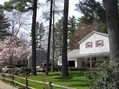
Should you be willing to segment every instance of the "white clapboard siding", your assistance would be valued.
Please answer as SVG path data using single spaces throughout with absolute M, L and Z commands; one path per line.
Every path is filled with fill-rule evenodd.
M 79 42 L 79 49 L 75 49 L 69 52 L 68 51 L 68 56 L 69 60 L 78 58 L 83 57 L 94 56 L 109 55 L 109 50 L 110 52 L 109 45 L 109 38 L 107 34 L 102 33 L 94 31 L 90 33 L 81 40 Z M 97 41 L 101 41 L 100 40 L 103 42 L 103 46 L 98 46 L 97 48 L 96 43 Z M 90 42 L 92 43 L 92 47 L 88 47 L 87 49 L 86 45 L 89 41 Z

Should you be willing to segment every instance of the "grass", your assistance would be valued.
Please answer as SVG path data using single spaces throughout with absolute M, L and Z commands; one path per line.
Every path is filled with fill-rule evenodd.
M 34 88 L 37 89 L 49 89 L 48 85 L 36 83 L 29 81 L 28 84 L 29 86 Z M 19 78 L 15 78 L 15 80 L 21 83 L 25 84 L 25 80 Z M 53 89 L 62 89 L 60 88 L 56 88 L 56 87 Z
M 40 73 L 36 76 L 29 76 L 29 79 L 34 80 L 47 82 L 51 82 L 56 84 L 61 85 L 68 87 L 79 89 L 89 89 L 91 84 L 93 83 L 93 81 L 88 79 L 85 75 L 85 72 L 75 71 L 71 72 L 70 71 L 70 76 L 65 78 L 60 76 L 60 73 L 58 72 L 52 72 L 48 74 L 50 75 L 46 76 L 45 74 L 41 73 Z M 35 83 L 31 81 L 29 81 L 29 86 L 34 88 L 37 89 L 49 89 L 48 86 L 48 85 L 43 84 Z M 19 78 L 15 78 L 15 80 L 21 83 L 25 84 L 25 80 Z M 63 89 L 61 88 L 53 87 L 53 89 Z
M 29 86 L 34 88 L 37 89 L 50 89 L 48 86 L 48 85 L 36 83 L 29 81 Z M 6 83 L 17 88 L 21 87 L 22 86 L 16 83 L 13 84 L 11 77 L 3 77 L 5 78 L 0 78 L 0 80 L 1 80 Z M 20 78 L 15 78 L 17 77 L 13 78 L 16 79 L 14 80 L 20 83 L 25 84 L 25 80 L 24 80 Z M 54 87 L 53 89 L 62 89 L 60 88 Z M 6 80 L 6 78 L 7 78 L 7 79 Z M 9 81 L 9 79 L 10 79 L 10 80 Z
M 49 73 L 49 76 L 47 76 L 43 74 L 39 74 L 36 76 L 30 76 L 29 78 L 33 80 L 41 81 L 48 82 L 53 82 L 53 83 L 65 86 L 74 88 L 79 89 L 89 89 L 90 88 L 90 84 L 92 84 L 92 80 L 90 80 L 86 77 L 83 75 L 85 75 L 84 72 L 83 72 L 73 71 L 75 72 L 70 72 L 70 76 L 65 78 L 64 78 L 59 75 L 61 74 L 57 72 L 51 73 Z

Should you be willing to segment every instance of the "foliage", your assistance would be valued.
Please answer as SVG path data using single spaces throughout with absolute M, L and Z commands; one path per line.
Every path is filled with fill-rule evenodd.
M 4 38 L 5 36 L 9 35 L 8 30 L 7 32 L 7 27 L 8 29 L 10 25 L 7 18 L 4 18 L 6 17 L 2 14 L 0 14 L 0 39 Z
M 32 6 L 33 0 L 10 0 L 6 2 L 5 2 L 3 6 L 4 9 L 10 11 L 14 9 L 15 9 L 22 12 L 27 11 L 32 9 Z
M 91 89 L 118 89 L 118 85 L 119 83 L 118 79 L 119 69 L 119 63 L 115 61 L 106 61 L 102 64 L 101 64 L 97 71 L 94 72 L 93 70 L 92 76 L 95 80 L 96 81 L 92 87 Z
M 61 54 L 62 46 L 62 38 L 63 40 L 62 35 L 62 25 L 63 23 L 61 18 L 59 21 L 58 19 L 58 23 L 57 21 L 54 26 L 55 30 L 54 28 L 54 33 L 55 47 L 55 59 L 58 60 L 58 58 Z
M 73 16 L 71 17 L 69 17 L 68 24 L 68 40 L 70 36 L 78 27 L 79 23 L 78 19 L 77 19 Z M 61 39 L 62 37 L 62 32 L 63 26 L 62 28 L 63 22 L 63 18 L 59 19 L 61 20 L 57 20 L 59 21 L 55 23 L 55 30 L 57 33 L 56 37 L 59 36 Z M 58 35 L 58 34 L 59 34 L 60 35 Z
M 100 20 L 105 21 L 105 11 L 102 5 L 98 2 L 94 0 L 86 0 L 82 1 L 78 1 L 80 2 L 77 4 L 76 3 L 77 10 L 81 9 L 80 10 L 84 16 L 85 20 L 85 21 L 92 22 L 92 20 L 96 19 Z
M 42 46 L 41 42 L 43 41 L 43 38 L 45 34 L 45 29 L 43 23 L 38 23 L 37 21 L 36 26 L 36 41 L 37 45 L 36 43 L 37 47 L 41 48 Z
M 0 9 L 3 9 L 3 5 L 0 4 Z
M 6 63 L 10 62 L 11 59 L 14 60 L 15 64 L 18 60 L 24 60 L 25 58 L 25 61 L 30 53 L 30 49 L 26 46 L 23 46 L 25 45 L 20 43 L 20 39 L 19 39 L 16 37 L 12 38 L 14 37 L 8 36 L 10 37 L 6 37 L 6 39 L 2 40 L 0 40 L 0 60 L 2 60 Z
M 54 37 L 55 41 L 56 51 L 55 50 L 56 54 L 55 57 L 56 55 L 56 60 L 58 56 L 59 57 L 60 56 L 62 52 L 61 53 L 62 47 L 63 33 L 62 34 L 63 25 L 62 27 L 63 23 L 63 18 L 59 19 L 55 24 L 55 28 L 54 33 L 55 39 Z M 77 20 L 73 15 L 73 17 L 69 17 L 68 26 L 68 39 L 70 39 L 75 30 L 78 28 L 79 24 L 78 18 Z
M 106 23 L 104 23 L 101 21 L 97 21 L 93 22 L 96 29 L 95 30 L 103 33 L 107 33 L 107 30 Z
M 62 38 L 62 30 L 63 26 L 62 28 L 63 22 L 63 18 L 60 19 L 60 21 L 59 19 L 57 23 L 55 23 L 55 38 L 56 42 L 55 42 L 57 46 L 57 42 L 60 42 L 61 44 Z
M 79 23 L 78 23 L 76 18 L 73 16 L 71 17 L 69 17 L 68 24 L 68 32 L 69 38 L 71 34 L 76 30 Z

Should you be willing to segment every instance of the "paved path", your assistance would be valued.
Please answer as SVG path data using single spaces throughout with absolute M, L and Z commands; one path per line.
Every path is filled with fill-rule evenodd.
M 10 85 L 5 83 L 0 80 L 0 89 L 18 89 L 16 88 L 15 88 L 11 86 Z

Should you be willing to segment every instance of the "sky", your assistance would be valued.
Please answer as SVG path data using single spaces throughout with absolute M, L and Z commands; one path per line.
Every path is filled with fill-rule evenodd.
M 78 3 L 79 0 L 69 0 L 69 17 L 74 16 L 77 18 L 81 16 L 81 14 L 74 9 L 76 9 L 75 4 Z M 37 14 L 37 21 L 42 22 L 42 20 L 47 27 L 48 25 L 49 22 L 48 21 L 46 22 L 43 18 L 42 10 L 43 11 L 45 11 L 49 9 L 49 5 L 48 7 L 47 4 L 45 8 L 39 8 Z M 29 38 L 30 36 L 29 35 L 31 31 L 31 26 L 30 28 L 31 25 L 28 27 L 29 26 L 25 26 L 20 29 L 22 32 L 21 33 L 23 34 L 20 34 L 25 36 L 25 38 L 31 39 Z M 22 16 L 28 19 L 27 22 L 28 24 L 32 24 L 31 23 L 32 16 L 32 13 L 26 13 Z M 60 0 L 59 0 L 60 4 L 59 2 L 58 4 L 61 9 L 61 6 L 63 10 L 63 3 L 61 3 L 61 1 L 63 2 L 65 0 Z M 16 20 L 16 19 L 13 15 L 12 17 L 12 13 L 7 13 L 8 17 L 11 17 L 12 20 L 12 18 Z M 0 4 L 2 4 L 6 1 L 9 1 L 7 0 L 0 0 Z M 56 18 L 57 20 L 60 19 L 62 15 L 58 15 Z M 45 1 L 46 0 L 39 0 L 40 2 L 46 4 Z
M 69 0 L 69 16 L 75 16 L 78 17 L 82 15 L 78 12 L 74 10 L 76 9 L 75 4 L 80 0 Z M 2 4 L 6 1 L 9 1 L 7 0 L 0 0 L 0 4 Z M 46 0 L 40 0 L 40 2 L 44 2 Z
M 7 0 L 0 0 L 0 4 L 2 4 L 6 1 L 9 1 Z
M 73 16 L 74 15 L 76 17 L 80 17 L 81 16 L 81 12 L 80 14 L 79 12 L 74 9 L 76 9 L 75 4 L 79 2 L 79 0 L 69 0 L 70 4 L 69 5 L 69 16 Z
M 76 2 L 77 4 L 79 0 L 69 0 L 69 17 L 73 16 L 78 17 L 82 16 L 81 15 L 79 12 L 75 11 L 76 7 L 75 6 Z M 43 18 L 43 12 L 41 11 L 45 11 L 44 12 L 49 9 L 49 5 L 48 7 L 47 4 L 45 8 L 39 8 L 37 14 L 37 21 L 42 22 L 43 20 L 44 24 L 44 25 L 48 26 L 49 22 L 48 21 L 46 22 Z M 25 40 L 29 40 L 30 39 L 30 35 L 29 35 L 31 31 L 31 25 L 26 25 L 28 26 L 21 26 L 23 27 L 19 30 L 22 32 L 20 32 L 23 37 L 28 38 Z M 28 19 L 26 20 L 25 20 L 27 24 L 31 24 L 32 14 L 33 13 L 28 12 L 30 13 L 26 13 L 22 16 L 26 18 L 24 19 Z M 6 15 L 12 19 L 16 20 L 17 18 L 13 15 L 11 14 L 13 13 L 7 13 Z M 60 3 L 58 3 L 58 7 L 62 8 L 60 7 L 62 7 L 63 10 L 63 3 L 62 4 L 61 1 L 63 2 L 64 0 L 60 0 L 59 1 Z M 9 1 L 7 0 L 0 0 L 0 4 L 2 4 L 6 1 Z M 39 0 L 39 2 L 46 4 L 45 0 Z M 56 18 L 57 20 L 61 18 L 62 15 L 58 15 Z
M 23 20 L 24 22 L 24 18 L 28 20 L 25 20 L 27 24 L 27 26 L 25 23 L 24 27 L 23 27 L 20 29 L 22 34 L 21 33 L 22 37 L 24 37 L 28 39 L 26 40 L 30 40 L 31 25 L 32 13 L 30 12 L 23 14 Z M 75 4 L 76 4 L 80 1 L 78 0 L 69 0 L 69 17 L 74 16 L 77 18 L 81 17 L 83 15 L 81 13 L 75 10 L 76 9 Z M 43 21 L 45 26 L 48 26 L 49 22 L 44 20 L 43 17 L 43 11 L 46 12 L 49 8 L 50 7 L 46 5 L 47 6 L 38 9 L 37 16 L 37 21 L 42 22 Z M 59 1 L 60 3 L 58 3 L 58 8 L 59 6 L 61 10 L 61 7 L 63 10 L 63 3 L 62 4 L 61 1 L 63 2 L 64 0 L 60 0 Z M 14 18 L 16 21 L 16 17 L 15 19 L 14 14 L 12 17 L 12 13 L 9 13 L 7 14 L 9 18 L 10 16 L 12 20 Z M 2 4 L 6 1 L 9 1 L 7 0 L 0 0 L 0 4 Z M 39 0 L 39 2 L 44 3 L 44 5 L 46 4 L 45 0 Z M 57 15 L 56 20 L 57 18 L 57 20 L 61 18 L 62 15 Z M 98 0 L 96 1 L 100 1 L 102 0 Z M 46 34 L 47 36 L 47 33 Z
M 83 15 L 81 13 L 75 10 L 76 9 L 75 4 L 76 4 L 81 0 L 69 0 L 69 17 L 74 16 L 77 18 L 81 17 Z M 39 8 L 37 14 L 38 12 L 37 17 L 38 21 L 41 21 L 43 17 L 42 12 L 42 11 L 46 11 L 45 10 L 50 8 L 47 6 L 44 8 Z M 9 1 L 7 0 L 0 0 L 0 4 L 2 4 L 6 1 Z M 45 1 L 47 0 L 40 0 L 38 1 L 45 4 Z M 57 3 L 60 4 L 60 7 L 63 7 L 63 3 Z M 101 2 L 103 0 L 95 0 Z M 61 2 L 62 1 L 63 2 L 65 0 L 59 0 Z M 61 16 L 56 17 L 59 19 Z M 57 0 L 57 1 L 58 1 L 58 0 Z

